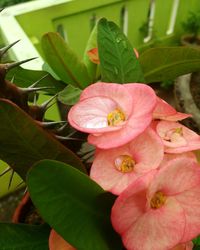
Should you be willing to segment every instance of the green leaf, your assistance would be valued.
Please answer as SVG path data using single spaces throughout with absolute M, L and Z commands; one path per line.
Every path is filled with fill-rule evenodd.
M 159 82 L 166 80 L 171 80 L 181 75 L 182 75 L 200 70 L 200 50 L 192 48 L 186 47 L 161 47 L 159 48 L 153 48 L 145 51 L 139 58 L 140 63 L 142 67 L 144 74 L 146 83 Z
M 200 246 L 200 236 L 196 237 L 194 240 L 193 238 L 193 243 L 196 245 Z
M 48 73 L 44 71 L 40 71 L 32 70 L 25 69 L 19 66 L 18 66 L 9 71 L 6 76 L 6 79 L 11 80 L 13 79 L 13 81 L 17 86 L 25 88 L 29 87 L 31 85 L 42 78 L 46 75 L 47 75 L 45 78 L 40 81 L 37 85 L 37 87 L 49 87 L 52 89 L 44 90 L 44 91 L 49 93 L 51 94 L 55 94 L 62 90 L 66 86 L 63 82 L 55 80 L 51 75 L 48 75 Z
M 50 32 L 45 34 L 42 38 L 42 46 L 45 57 L 47 62 L 52 69 L 59 78 L 66 83 L 82 89 L 89 85 L 91 82 L 91 80 L 88 74 L 86 66 L 80 61 L 74 52 L 67 44 L 63 39 L 58 33 L 57 33 Z
M 58 100 L 62 103 L 66 105 L 74 105 L 79 99 L 80 95 L 82 91 L 78 88 L 76 88 L 70 85 L 68 85 L 64 90 L 60 92 L 58 96 Z
M 131 45 L 127 38 L 116 24 L 112 22 L 109 22 L 104 18 L 99 21 L 98 26 L 98 32 L 97 36 L 98 48 L 101 70 L 102 81 L 107 82 L 126 83 L 133 82 L 131 83 L 138 82 L 144 82 L 144 79 L 142 71 L 138 61 Z
M 53 159 L 65 162 L 81 170 L 81 171 L 85 171 L 83 166 L 80 160 L 75 154 L 65 147 L 60 143 L 52 136 L 38 125 L 37 125 L 35 121 L 23 111 L 14 104 L 8 100 L 0 99 L 0 159 L 6 162 L 24 179 L 29 168 L 36 162 L 43 159 Z
M 41 226 L 35 226 L 22 224 L 0 223 L 0 249 L 3 250 L 47 250 L 49 249 L 48 244 L 49 233 L 50 231 L 49 227 L 45 225 Z
M 92 83 L 95 82 L 97 77 L 97 71 L 98 65 L 92 62 L 89 58 L 87 52 L 92 49 L 95 48 L 97 48 L 97 25 L 95 25 L 91 33 L 88 41 L 87 44 L 84 54 L 84 62 L 88 70 L 88 72 L 92 80 L 91 84 Z
M 38 163 L 32 168 L 27 177 L 27 183 L 30 194 L 34 204 L 38 208 L 39 212 L 46 222 L 53 228 L 68 242 L 78 249 L 83 250 L 122 250 L 121 240 L 114 231 L 111 225 L 110 218 L 110 213 L 111 207 L 114 201 L 114 198 L 111 194 L 107 193 L 99 186 L 87 176 L 66 164 L 54 161 L 46 160 Z

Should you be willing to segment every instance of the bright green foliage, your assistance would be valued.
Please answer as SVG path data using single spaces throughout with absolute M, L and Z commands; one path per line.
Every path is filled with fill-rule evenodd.
M 60 92 L 58 96 L 58 100 L 62 103 L 68 105 L 74 105 L 79 99 L 81 92 L 82 91 L 78 88 L 76 88 L 70 85 L 68 85 L 64 90 Z
M 200 51 L 197 49 L 186 47 L 164 47 L 160 48 L 153 48 L 146 51 L 139 57 L 139 61 L 142 67 L 144 74 L 145 79 L 145 83 L 160 82 L 162 81 L 175 79 L 178 76 L 193 72 L 200 70 Z
M 85 64 L 80 61 L 73 50 L 72 50 L 58 33 L 49 32 L 44 35 L 42 39 L 42 45 L 46 60 L 52 69 L 61 80 L 66 83 L 82 89 L 91 83 L 91 79 L 90 78 L 86 67 Z
M 28 225 L 22 224 L 0 223 L 0 249 L 3 250 L 47 250 L 49 249 L 48 244 L 49 233 L 50 229 L 47 225 L 39 226 Z
M 24 179 L 29 168 L 36 162 L 43 159 L 54 159 L 62 161 L 68 163 L 84 172 L 84 168 L 79 158 L 75 154 L 65 147 L 39 126 L 28 115 L 15 105 L 9 101 L 1 99 L 0 102 L 0 118 L 1 122 L 0 125 L 0 158 L 7 163 Z
M 122 246 L 119 237 L 113 230 L 110 221 L 110 210 L 114 200 L 112 195 L 107 193 L 98 185 L 87 176 L 66 164 L 54 161 L 46 160 L 36 164 L 28 174 L 27 183 L 32 200 L 45 220 L 66 240 L 78 249 L 85 250 L 121 250 Z
M 144 82 L 143 74 L 141 68 L 131 45 L 127 38 L 116 24 L 112 22 L 110 22 L 103 18 L 99 21 L 98 26 L 98 32 L 97 37 L 99 54 L 101 69 L 101 77 L 102 81 L 107 82 L 121 83 L 140 82 Z

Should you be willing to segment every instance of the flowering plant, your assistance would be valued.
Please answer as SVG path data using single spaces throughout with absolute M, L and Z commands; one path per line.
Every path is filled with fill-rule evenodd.
M 56 33 L 48 33 L 43 36 L 42 43 L 49 71 L 61 81 L 56 81 L 49 77 L 59 101 L 65 104 L 67 123 L 60 127 L 60 123 L 46 121 L 43 115 L 49 102 L 42 105 L 27 105 L 28 93 L 39 89 L 34 86 L 24 89 L 14 86 L 4 75 L 0 103 L 0 117 L 3 121 L 0 127 L 0 157 L 10 165 L 26 182 L 31 199 L 45 223 L 39 226 L 0 224 L 0 241 L 5 250 L 17 245 L 24 249 L 46 249 L 55 250 L 59 249 L 104 250 L 165 250 L 192 249 L 193 245 L 192 241 L 195 237 L 197 245 L 200 232 L 200 190 L 200 168 L 194 151 L 200 149 L 200 136 L 185 126 L 181 122 L 192 115 L 178 112 L 173 107 L 157 96 L 155 92 L 147 83 L 162 81 L 193 71 L 200 67 L 200 52 L 190 48 L 161 48 L 149 50 L 138 56 L 125 36 L 113 22 L 101 19 L 90 37 L 84 59 L 84 63 L 80 62 L 68 45 Z M 9 63 L 1 67 L 1 74 L 11 67 Z M 6 241 L 10 236 L 15 236 L 13 242 Z M 40 84 L 47 85 L 43 78 Z M 63 83 L 69 84 L 63 89 Z M 16 80 L 19 73 L 15 72 Z M 15 121 L 14 127 L 10 121 Z

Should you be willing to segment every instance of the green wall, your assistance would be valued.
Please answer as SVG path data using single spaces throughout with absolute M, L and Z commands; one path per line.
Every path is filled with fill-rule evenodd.
M 90 33 L 93 20 L 98 18 L 105 17 L 116 22 L 119 26 L 121 23 L 122 11 L 125 6 L 128 11 L 128 36 L 133 45 L 137 48 L 143 46 L 143 37 L 139 30 L 141 26 L 147 19 L 150 1 L 148 0 L 95 0 L 97 1 L 89 0 L 74 0 L 70 1 L 68 0 L 66 3 L 26 13 L 16 17 L 18 21 L 41 54 L 40 39 L 44 33 L 50 31 L 57 31 L 59 26 L 64 31 L 67 40 L 72 48 L 74 48 L 79 55 L 83 54 L 86 43 Z M 173 0 L 156 0 L 156 8 L 154 25 L 155 41 L 163 41 L 166 37 L 166 31 L 168 27 Z M 188 4 L 188 0 L 180 0 L 180 4 L 177 17 L 174 34 L 167 39 L 167 43 L 179 36 L 183 32 L 181 23 L 187 16 L 189 11 L 194 11 L 200 9 L 199 0 L 190 0 L 190 4 Z

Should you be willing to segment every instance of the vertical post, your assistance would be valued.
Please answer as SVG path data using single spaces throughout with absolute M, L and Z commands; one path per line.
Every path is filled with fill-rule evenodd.
M 167 35 L 169 35 L 173 33 L 175 25 L 177 13 L 179 5 L 179 0 L 174 0 L 172 7 L 171 15 L 170 17 L 168 29 L 166 32 Z
M 148 17 L 148 33 L 147 37 L 144 38 L 143 42 L 146 43 L 150 41 L 153 35 L 153 29 L 154 21 L 155 13 L 155 9 L 156 5 L 155 0 L 150 0 L 150 5 Z

